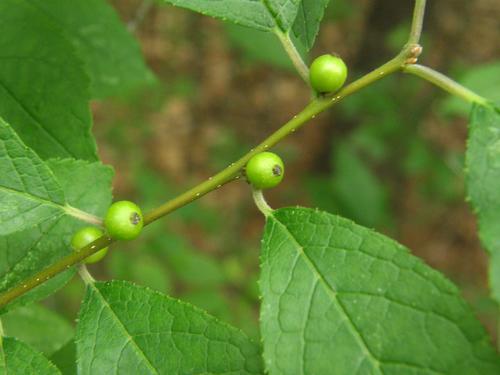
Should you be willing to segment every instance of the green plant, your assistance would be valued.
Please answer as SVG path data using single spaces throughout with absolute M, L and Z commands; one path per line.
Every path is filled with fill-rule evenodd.
M 245 168 L 245 174 L 248 181 L 255 189 L 267 189 L 275 187 L 282 181 L 285 172 L 284 163 L 278 155 L 270 152 L 262 152 L 252 157 L 248 162 Z
M 116 240 L 131 240 L 137 238 L 140 234 L 144 225 L 142 211 L 135 203 L 128 201 L 119 201 L 113 203 L 108 210 L 104 219 L 104 223 L 106 230 L 110 237 Z
M 74 234 L 71 240 L 71 245 L 74 250 L 77 251 L 92 242 L 104 235 L 104 232 L 98 228 L 94 227 L 83 227 Z M 106 247 L 88 257 L 84 261 L 84 263 L 90 264 L 98 262 L 107 254 L 108 248 Z
M 390 238 L 337 215 L 301 207 L 271 209 L 260 189 L 275 185 L 283 177 L 283 163 L 267 151 L 333 105 L 388 76 L 402 72 L 422 78 L 472 105 L 465 170 L 468 198 L 479 219 L 479 236 L 488 252 L 491 296 L 500 303 L 500 190 L 500 110 L 493 103 L 433 69 L 417 64 L 426 0 L 416 0 L 409 37 L 398 55 L 334 93 L 343 79 L 325 88 L 317 83 L 314 71 L 309 83 L 308 54 L 313 45 L 328 1 L 239 1 L 167 0 L 163 1 L 274 35 L 304 81 L 327 95 L 318 96 L 271 135 L 221 171 L 143 215 L 136 204 L 123 200 L 110 206 L 113 171 L 99 161 L 91 127 L 89 101 L 153 81 L 136 44 L 104 0 L 75 0 L 71 2 L 4 0 L 0 3 L 0 46 L 0 202 L 0 311 L 3 321 L 0 362 L 1 374 L 57 374 L 61 373 L 96 374 L 122 373 L 127 374 L 405 374 L 494 375 L 500 373 L 499 357 L 487 333 L 453 283 Z M 201 285 L 221 283 L 226 278 L 235 284 L 231 295 L 241 294 L 260 301 L 260 343 L 198 308 L 156 291 L 124 281 L 97 282 L 83 265 L 77 269 L 86 287 L 75 330 L 34 304 L 61 289 L 75 275 L 77 265 L 121 239 L 132 239 L 142 234 L 141 229 L 229 183 L 240 181 L 244 171 L 254 187 L 254 201 L 266 219 L 262 243 L 258 294 L 241 284 L 248 280 L 237 277 L 233 259 L 222 266 L 208 256 L 196 259 L 201 268 L 185 255 L 190 249 L 180 240 L 169 237 L 168 261 L 191 273 L 183 276 Z M 360 205 L 356 195 L 368 184 L 375 193 L 361 201 L 372 206 L 364 219 L 367 226 L 385 219 L 380 213 L 385 192 L 356 151 L 362 135 L 334 153 L 341 181 L 335 193 L 344 199 L 345 212 Z M 20 308 L 29 308 L 48 324 L 59 324 L 61 329 L 51 346 L 44 343 L 52 338 L 40 329 L 38 342 L 20 334 L 10 337 L 12 316 L 22 316 Z M 149 267 L 152 271 L 139 276 L 163 286 L 169 282 L 152 258 L 136 264 L 128 255 L 121 259 L 129 267 Z M 69 244 L 81 225 L 105 226 L 108 232 L 84 245 L 78 234 L 72 250 Z M 155 195 L 164 193 L 151 183 L 143 182 Z M 202 299 L 193 292 L 190 301 Z M 350 184 L 364 185 L 351 191 Z M 29 326 L 41 326 L 36 318 Z M 62 359 L 71 358 L 69 367 Z M 203 268 L 205 272 L 189 271 Z
M 327 54 L 325 54 L 315 59 L 311 65 L 309 74 L 309 78 L 311 86 L 317 93 L 332 93 L 338 91 L 344 84 L 346 80 L 348 72 L 348 69 L 343 60 L 339 57 Z

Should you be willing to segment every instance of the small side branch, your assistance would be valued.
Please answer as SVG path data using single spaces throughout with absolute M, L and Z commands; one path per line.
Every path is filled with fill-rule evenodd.
M 415 64 L 413 65 L 408 65 L 403 68 L 403 72 L 415 75 L 430 82 L 447 92 L 453 95 L 461 98 L 469 102 L 484 105 L 488 105 L 488 100 L 482 97 L 465 87 L 441 73 L 425 66 Z
M 426 0 L 415 0 L 415 4 L 414 9 L 413 16 L 408 44 L 418 44 L 421 36 L 423 25 L 424 16 L 426 4 Z

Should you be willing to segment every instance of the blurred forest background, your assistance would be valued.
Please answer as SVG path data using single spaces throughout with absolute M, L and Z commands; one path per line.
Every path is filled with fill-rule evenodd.
M 495 304 L 488 298 L 485 255 L 478 242 L 475 219 L 464 200 L 463 163 L 469 106 L 412 76 L 396 74 L 352 96 L 319 117 L 275 148 L 285 161 L 287 169 L 284 183 L 266 194 L 272 207 L 306 205 L 337 213 L 395 238 L 459 285 L 493 336 L 495 332 Z M 295 72 L 274 36 L 227 24 L 179 8 L 135 0 L 113 0 L 113 5 L 138 38 L 146 60 L 158 79 L 155 84 L 117 98 L 93 103 L 95 120 L 94 129 L 103 161 L 115 167 L 114 198 L 136 200 L 147 211 L 213 174 L 239 157 L 303 108 L 312 94 Z M 192 303 L 244 330 L 250 336 L 258 339 L 258 258 L 264 219 L 253 203 L 249 187 L 244 181 L 234 182 L 148 227 L 137 241 L 115 244 L 103 262 L 89 267 L 95 278 L 130 280 Z M 489 99 L 500 100 L 500 52 L 498 36 L 500 29 L 500 2 L 496 0 L 442 0 L 429 2 L 422 43 L 425 49 L 420 61 L 450 75 Z M 394 56 L 407 39 L 413 0 L 333 0 L 327 10 L 312 56 L 330 52 L 341 55 L 350 68 L 350 81 Z M 77 278 L 45 303 L 74 322 L 82 297 L 83 283 Z

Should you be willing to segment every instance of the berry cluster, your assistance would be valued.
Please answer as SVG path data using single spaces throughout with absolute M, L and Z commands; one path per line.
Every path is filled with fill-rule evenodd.
M 104 221 L 105 232 L 97 227 L 84 227 L 75 233 L 71 241 L 72 248 L 76 251 L 86 246 L 105 234 L 116 240 L 131 240 L 136 238 L 141 233 L 143 226 L 143 215 L 141 210 L 135 203 L 128 201 L 118 201 L 111 205 L 106 214 Z M 108 248 L 104 248 L 85 259 L 84 263 L 95 263 L 99 261 L 106 255 Z

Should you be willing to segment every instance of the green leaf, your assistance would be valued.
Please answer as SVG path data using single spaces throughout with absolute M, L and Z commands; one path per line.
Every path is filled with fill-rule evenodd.
M 261 261 L 262 272 L 260 283 L 263 298 L 261 310 L 261 329 L 264 345 L 264 357 L 267 369 L 272 375 L 317 374 L 330 374 L 334 368 L 336 374 L 413 374 L 492 375 L 500 373 L 499 359 L 485 331 L 452 283 L 411 254 L 402 246 L 382 235 L 357 225 L 346 219 L 326 213 L 303 208 L 284 208 L 276 211 L 267 219 Z
M 140 253 L 132 254 L 124 249 L 126 251 L 116 251 L 111 253 L 107 263 L 109 272 L 112 278 L 118 278 L 124 280 L 129 280 L 152 288 L 163 293 L 167 293 L 173 288 L 170 271 L 168 272 L 163 261 L 155 256 L 146 254 L 142 248 Z M 150 247 L 147 244 L 142 247 Z
M 262 31 L 273 32 L 286 47 L 286 49 L 295 49 L 305 63 L 307 61 L 307 53 L 312 47 L 319 30 L 319 26 L 322 19 L 329 0 L 220 0 L 216 1 L 196 0 L 162 0 L 165 2 L 192 10 L 227 21 Z M 263 58 L 262 51 L 258 51 L 255 46 L 236 38 L 236 40 L 250 55 L 259 59 Z M 272 53 L 265 59 L 284 66 L 278 54 Z M 272 45 L 262 35 L 254 34 L 260 43 L 265 42 L 265 46 Z
M 0 235 L 6 235 L 61 216 L 65 213 L 65 198 L 63 190 L 57 182 L 54 175 L 44 163 L 32 150 L 25 146 L 11 127 L 0 118 L 0 169 L 2 177 L 0 183 L 0 200 L 2 204 L 0 210 Z
M 221 0 L 217 1 L 195 0 L 162 0 L 168 3 L 189 9 L 227 21 L 263 31 L 284 32 L 298 51 L 312 49 L 322 19 L 329 0 Z M 289 35 L 293 28 L 293 37 Z
M 371 227 L 380 227 L 389 222 L 388 214 L 389 210 L 386 188 L 360 157 L 352 146 L 346 143 L 340 143 L 334 152 L 334 172 L 331 182 L 333 197 L 336 201 L 340 214 L 356 221 L 363 225 Z
M 55 375 L 60 374 L 59 370 L 48 360 L 40 353 L 35 351 L 27 345 L 13 338 L 4 337 L 2 340 L 2 344 L 0 350 L 0 374 L 11 375 Z
M 89 160 L 97 160 L 95 141 L 90 133 L 91 123 L 91 116 L 88 104 L 89 98 L 89 80 L 85 72 L 83 64 L 77 56 L 73 46 L 33 3 L 23 0 L 1 0 L 0 5 L 0 23 L 3 27 L 0 36 L 0 115 L 13 126 L 25 143 L 34 150 L 44 159 L 52 157 L 70 157 Z
M 276 21 L 263 0 L 218 0 L 214 1 L 198 0 L 161 0 L 167 3 L 192 10 L 200 13 L 234 23 L 260 30 L 269 31 L 276 27 Z
M 182 293 L 179 297 L 182 301 L 195 306 L 205 311 L 209 314 L 214 316 L 218 319 L 228 322 L 235 314 L 234 308 L 234 304 L 232 305 L 225 294 L 227 291 L 214 289 L 204 289 L 206 290 L 191 291 Z
M 213 287 L 224 283 L 224 274 L 221 265 L 212 258 L 200 252 L 195 252 L 186 244 L 183 243 L 178 246 L 172 246 L 165 251 L 164 256 L 168 265 L 175 273 L 177 277 L 181 282 L 194 286 Z
M 293 33 L 305 48 L 308 51 L 312 49 L 314 42 L 319 31 L 319 27 L 324 15 L 325 10 L 330 0 L 302 0 L 299 5 L 297 16 L 293 25 Z
M 114 10 L 105 0 L 54 0 L 50 1 L 40 0 L 31 0 L 30 3 L 41 9 L 51 22 L 58 27 L 69 39 L 85 62 L 91 76 L 91 96 L 99 98 L 122 93 L 122 92 L 153 81 L 153 75 L 145 65 L 138 43 L 126 29 Z
M 299 8 L 304 1 L 305 0 L 261 0 L 263 4 L 267 4 L 267 8 L 270 13 L 275 19 L 279 26 L 282 30 L 287 31 L 291 28 L 295 19 L 296 19 Z
M 71 340 L 74 334 L 73 328 L 65 319 L 48 309 L 39 305 L 33 304 L 33 305 L 21 307 L 7 313 L 2 316 L 2 322 L 4 330 L 6 336 L 14 337 L 28 344 L 37 350 L 48 356 L 60 349 Z
M 77 375 L 76 356 L 76 346 L 74 342 L 75 341 L 71 341 L 68 343 L 58 351 L 51 356 L 50 359 L 54 364 L 60 370 L 63 375 Z
M 468 70 L 458 81 L 458 82 L 482 96 L 496 103 L 500 103 L 500 90 L 497 89 L 500 85 L 500 60 L 492 63 L 476 66 Z M 469 115 L 470 109 L 470 104 L 466 102 L 462 99 L 454 96 L 450 96 L 444 100 L 440 106 L 441 111 L 446 115 L 454 115 L 466 117 Z
M 226 374 L 262 374 L 259 347 L 251 341 L 240 331 L 216 320 L 204 312 L 190 305 L 170 298 L 157 292 L 125 282 L 115 282 L 89 284 L 80 313 L 77 331 L 78 374 L 90 374 L 130 373 L 139 374 Z
M 470 121 L 466 155 L 466 183 L 469 199 L 478 218 L 479 232 L 480 239 L 490 256 L 489 271 L 491 293 L 495 300 L 500 303 L 500 193 L 499 185 L 500 179 L 500 113 L 492 108 L 477 105 L 473 109 Z
M 111 181 L 113 174 L 112 169 L 101 164 L 72 159 L 50 160 L 47 165 L 42 163 L 33 152 L 25 147 L 5 123 L 0 121 L 0 149 L 10 150 L 5 156 L 0 156 L 0 170 L 5 173 L 0 190 L 0 198 L 7 206 L 6 213 L 11 214 L 15 207 L 13 202 L 26 202 L 26 208 L 31 201 L 33 207 L 48 206 L 52 215 L 44 216 L 44 220 L 27 216 L 9 234 L 4 232 L 0 239 L 0 292 L 6 290 L 51 264 L 72 251 L 69 244 L 72 234 L 81 227 L 89 224 L 77 219 L 73 214 L 80 215 L 84 214 L 103 215 L 111 201 Z M 46 297 L 64 285 L 75 272 L 71 269 L 37 288 L 9 305 L 9 309 L 18 304 L 23 304 Z M 51 202 L 48 193 L 44 196 L 42 187 L 50 183 L 50 188 L 45 189 L 53 194 L 55 190 L 60 201 L 62 195 L 65 206 Z M 25 187 L 27 191 L 18 190 Z M 15 156 L 11 160 L 8 155 Z M 40 196 L 45 197 L 41 202 Z M 21 180 L 25 176 L 30 176 Z
M 64 191 L 67 201 L 70 206 L 100 217 L 104 216 L 111 203 L 112 197 L 112 181 L 114 174 L 113 168 L 98 162 L 88 162 L 80 160 L 68 159 L 49 159 L 47 164 L 53 172 Z
M 245 58 L 250 61 L 264 62 L 273 66 L 292 71 L 294 71 L 293 65 L 285 52 L 281 46 L 279 41 L 273 34 L 240 26 L 233 24 L 225 24 L 224 28 L 227 33 L 228 38 L 235 47 L 242 50 Z M 239 139 L 231 139 L 227 147 L 238 152 L 242 149 L 238 145 Z M 226 165 L 228 156 L 226 151 L 220 163 Z M 221 153 L 219 149 L 214 147 L 214 154 L 211 158 L 218 158 L 217 152 Z M 225 139 L 218 139 L 217 142 L 223 142 Z

